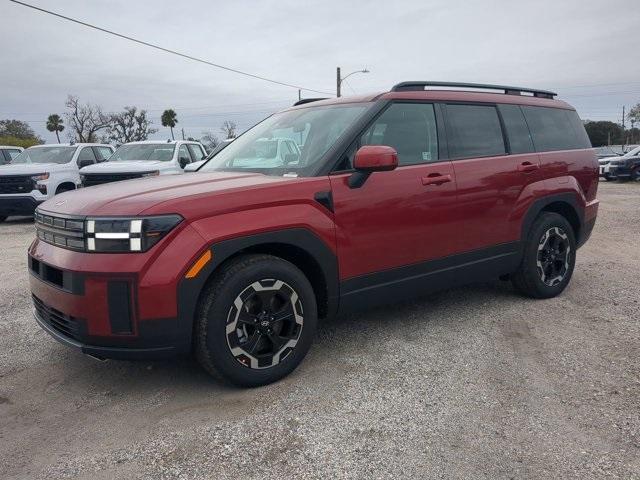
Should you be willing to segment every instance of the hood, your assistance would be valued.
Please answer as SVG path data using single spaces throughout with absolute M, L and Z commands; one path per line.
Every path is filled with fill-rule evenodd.
M 126 161 L 108 161 L 87 166 L 80 169 L 81 173 L 118 173 L 141 172 L 166 169 L 174 166 L 170 161 Z
M 142 213 L 149 214 L 178 213 L 186 217 L 198 214 L 199 210 L 211 215 L 218 209 L 232 208 L 247 201 L 247 193 L 255 193 L 264 200 L 259 193 L 261 189 L 289 182 L 296 182 L 295 178 L 273 177 L 255 173 L 214 172 L 183 175 L 168 175 L 129 180 L 84 188 L 78 190 L 60 194 L 42 204 L 39 208 L 54 213 L 73 215 L 138 215 Z M 233 191 L 237 195 L 228 195 Z
M 66 166 L 68 164 L 44 163 L 27 163 L 25 164 L 6 164 L 0 166 L 0 176 L 7 175 L 23 175 L 44 173 L 59 169 Z

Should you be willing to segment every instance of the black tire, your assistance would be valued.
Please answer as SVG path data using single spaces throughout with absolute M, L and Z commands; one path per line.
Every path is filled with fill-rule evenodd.
M 576 254 L 576 244 L 575 235 L 572 227 L 566 218 L 556 213 L 544 212 L 537 217 L 532 226 L 524 246 L 524 255 L 518 270 L 511 276 L 514 287 L 521 293 L 527 296 L 540 299 L 554 297 L 560 294 L 567 286 L 571 278 L 575 264 Z M 558 248 L 552 248 L 551 242 L 553 237 L 557 237 Z M 564 251 L 562 245 L 566 244 Z M 562 255 L 563 251 L 567 254 Z
M 4 222 L 8 217 L 6 216 L 0 216 L 0 223 Z
M 604 174 L 604 178 L 606 182 L 607 180 L 607 182 L 612 180 L 609 174 Z
M 312 344 L 317 324 L 317 307 L 313 289 L 307 278 L 299 269 L 289 262 L 274 256 L 261 255 L 243 255 L 228 262 L 205 288 L 198 307 L 195 329 L 195 350 L 199 363 L 213 376 L 243 387 L 255 387 L 275 382 L 292 372 L 303 360 Z M 256 353 L 246 345 L 252 344 Z M 256 305 L 259 312 L 250 310 Z M 257 323 L 251 326 L 249 319 Z M 270 322 L 270 328 L 262 325 Z M 271 312 L 264 316 L 266 309 Z M 272 300 L 264 299 L 272 295 Z M 269 356 L 269 349 L 274 352 Z M 283 319 L 273 321 L 277 317 Z
M 631 173 L 631 180 L 633 181 L 640 182 L 640 167 L 636 167 Z

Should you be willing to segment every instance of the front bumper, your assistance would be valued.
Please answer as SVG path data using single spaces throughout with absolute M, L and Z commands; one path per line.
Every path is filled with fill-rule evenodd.
M 609 176 L 613 178 L 631 178 L 631 169 L 629 166 L 621 165 L 611 165 L 609 168 Z
M 203 239 L 189 225 L 170 233 L 148 252 L 128 254 L 106 254 L 72 251 L 36 239 L 30 247 L 28 257 L 29 281 L 37 323 L 60 342 L 96 357 L 120 359 L 154 359 L 190 353 L 193 324 L 193 309 L 185 310 L 183 296 L 184 270 L 188 268 L 202 246 Z
M 25 215 L 33 215 L 37 206 L 43 203 L 30 196 L 5 196 L 0 198 L 0 216 Z

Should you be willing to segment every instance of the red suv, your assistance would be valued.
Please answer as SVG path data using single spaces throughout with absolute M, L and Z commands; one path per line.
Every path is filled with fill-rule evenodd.
M 371 306 L 471 282 L 509 276 L 517 290 L 536 299 L 559 295 L 570 281 L 578 249 L 590 236 L 597 214 L 598 161 L 575 109 L 546 91 L 490 85 L 404 81 L 388 92 L 367 96 L 302 102 L 270 117 L 243 134 L 194 173 L 133 180 L 62 194 L 40 206 L 36 215 L 37 238 L 29 248 L 30 284 L 37 322 L 56 339 L 94 357 L 126 359 L 158 357 L 195 352 L 204 369 L 234 383 L 247 386 L 266 384 L 287 375 L 299 364 L 310 348 L 318 320 L 354 308 Z

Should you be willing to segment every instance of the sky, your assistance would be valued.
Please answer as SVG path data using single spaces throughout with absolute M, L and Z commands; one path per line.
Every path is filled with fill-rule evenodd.
M 459 1 L 443 0 L 388 1 L 238 0 L 231 2 L 197 0 L 177 1 L 139 0 L 84 1 L 80 0 L 24 0 L 43 8 L 216 63 L 287 83 L 335 94 L 336 67 L 341 66 L 343 75 L 366 68 L 371 73 L 352 75 L 343 85 L 343 96 L 389 90 L 396 83 L 407 80 L 435 80 L 503 84 L 550 89 L 575 107 L 583 119 L 621 121 L 623 107 L 640 103 L 640 49 L 636 40 L 640 21 L 640 5 L 637 0 L 580 1 L 514 0 Z M 170 131 L 159 124 L 162 110 L 173 107 L 186 136 L 199 138 L 205 130 L 220 135 L 220 125 L 225 119 L 236 122 L 240 132 L 272 113 L 290 105 L 298 99 L 298 90 L 254 79 L 171 55 L 47 15 L 4 0 L 0 0 L 0 119 L 11 118 L 27 121 L 46 142 L 55 142 L 55 135 L 45 130 L 46 117 L 52 113 L 64 114 L 64 102 L 70 93 L 111 113 L 131 105 L 146 109 L 158 131 L 152 138 L 167 139 Z M 303 90 L 302 97 L 329 96 Z

